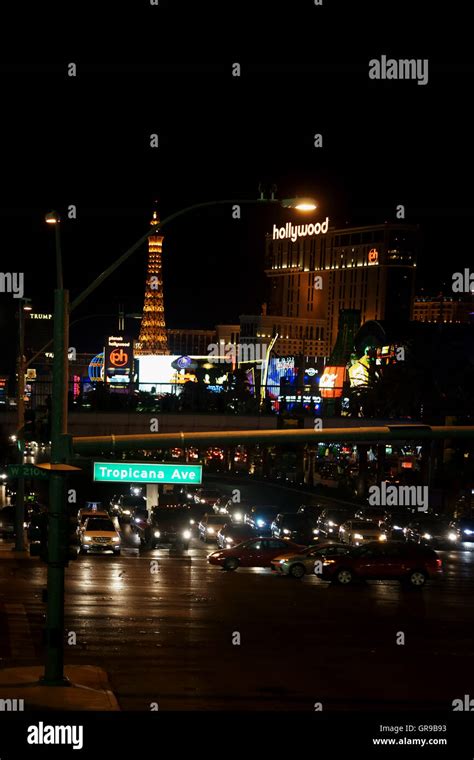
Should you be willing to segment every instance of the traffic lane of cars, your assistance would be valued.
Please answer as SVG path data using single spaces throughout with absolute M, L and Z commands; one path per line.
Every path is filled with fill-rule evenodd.
M 372 580 L 395 580 L 407 587 L 419 589 L 423 588 L 428 580 L 435 579 L 442 575 L 442 561 L 435 551 L 428 547 L 410 542 L 384 542 L 374 541 L 358 547 L 346 547 L 345 551 L 334 544 L 328 545 L 326 552 L 319 547 L 319 556 L 316 547 L 307 548 L 284 540 L 259 538 L 250 540 L 231 548 L 212 552 L 208 557 L 208 563 L 220 566 L 226 571 L 234 571 L 241 567 L 273 567 L 274 571 L 282 562 L 291 565 L 286 574 L 301 578 L 313 566 L 313 573 L 323 580 L 345 586 L 361 581 Z

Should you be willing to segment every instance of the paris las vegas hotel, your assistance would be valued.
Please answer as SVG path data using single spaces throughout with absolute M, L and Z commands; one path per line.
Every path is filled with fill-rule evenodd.
M 361 324 L 369 320 L 387 319 L 406 320 L 413 318 L 414 291 L 417 253 L 420 243 L 419 226 L 397 223 L 388 223 L 371 226 L 336 229 L 328 222 L 326 235 L 323 224 L 321 233 L 296 236 L 291 229 L 275 228 L 266 237 L 265 270 L 269 280 L 269 299 L 260 316 L 241 316 L 241 342 L 270 338 L 276 331 L 280 335 L 274 350 L 281 355 L 303 354 L 313 356 L 329 356 L 337 338 L 339 313 L 341 309 L 360 309 Z M 309 233 L 315 228 L 309 225 Z

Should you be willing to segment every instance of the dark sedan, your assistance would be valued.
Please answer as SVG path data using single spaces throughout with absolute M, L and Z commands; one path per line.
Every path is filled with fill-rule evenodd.
M 434 515 L 428 515 L 426 516 L 421 516 L 408 524 L 406 531 L 406 536 L 408 540 L 427 545 L 440 548 L 454 546 L 458 541 L 459 537 L 457 531 L 453 529 L 448 520 Z
M 225 549 L 230 548 L 250 539 L 251 538 L 255 537 L 256 534 L 253 528 L 248 525 L 243 525 L 228 523 L 221 528 L 217 534 L 217 544 L 220 548 Z
M 235 570 L 239 567 L 270 567 L 273 559 L 284 551 L 295 553 L 303 551 L 305 547 L 289 542 L 273 538 L 258 538 L 250 540 L 228 549 L 216 551 L 209 555 L 208 560 L 210 564 L 221 565 L 224 570 L 231 571 Z
M 317 534 L 313 522 L 304 515 L 300 514 L 286 513 L 280 513 L 272 524 L 272 533 L 273 537 L 293 541 L 299 544 L 308 545 L 312 544 L 317 538 Z
M 273 506 L 252 506 L 245 514 L 244 522 L 263 534 L 267 535 L 271 535 L 271 525 L 281 510 L 280 508 Z
M 321 578 L 341 585 L 348 585 L 357 580 L 397 580 L 409 587 L 420 588 L 424 586 L 428 578 L 432 578 L 442 573 L 442 564 L 435 551 L 428 547 L 407 542 L 390 541 L 385 543 L 374 542 L 354 549 L 350 554 L 339 557 L 327 557 L 323 560 Z
M 331 507 L 323 510 L 317 521 L 317 525 L 318 535 L 327 538 L 337 538 L 339 533 L 339 529 L 342 524 L 354 516 L 354 510 L 346 508 L 335 508 Z

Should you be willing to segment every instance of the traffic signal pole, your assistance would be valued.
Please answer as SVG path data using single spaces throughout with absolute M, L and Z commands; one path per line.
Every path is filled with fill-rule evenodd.
M 66 686 L 68 682 L 64 675 L 64 580 L 65 564 L 61 549 L 62 529 L 67 512 L 66 487 L 65 474 L 52 469 L 50 477 L 48 522 L 47 614 L 46 629 L 46 659 L 43 683 L 50 686 Z M 54 301 L 54 349 L 53 372 L 51 436 L 51 465 L 66 463 L 67 458 L 66 438 L 67 428 L 68 349 L 68 325 L 69 295 L 67 290 L 56 289 Z

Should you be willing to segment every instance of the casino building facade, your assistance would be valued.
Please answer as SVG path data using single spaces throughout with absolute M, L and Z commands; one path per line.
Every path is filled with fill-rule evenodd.
M 408 320 L 412 318 L 417 253 L 420 245 L 419 226 L 396 223 L 387 223 L 372 226 L 335 228 L 329 225 L 326 234 L 301 235 L 291 234 L 281 239 L 275 230 L 266 236 L 265 270 L 269 280 L 268 308 L 265 321 L 278 327 L 279 322 L 291 323 L 293 334 L 302 348 L 303 341 L 309 342 L 314 356 L 329 356 L 337 338 L 339 313 L 341 309 L 360 309 L 361 324 L 369 320 L 390 319 Z

